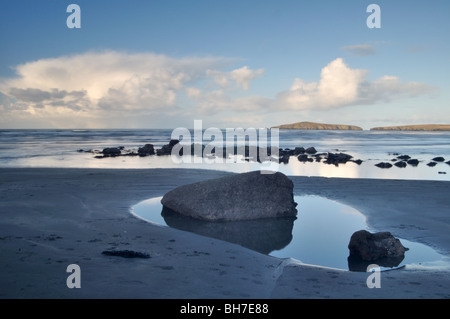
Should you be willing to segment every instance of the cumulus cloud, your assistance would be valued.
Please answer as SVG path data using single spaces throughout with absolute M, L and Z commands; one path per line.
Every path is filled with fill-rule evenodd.
M 10 112 L 20 112 L 21 118 L 28 114 L 36 118 L 39 113 L 42 118 L 66 115 L 67 118 L 82 116 L 94 118 L 104 117 L 106 112 L 126 113 L 130 111 L 148 113 L 166 111 L 179 107 L 181 94 L 193 99 L 200 97 L 202 93 L 201 81 L 215 80 L 223 87 L 234 80 L 242 89 L 248 89 L 251 80 L 259 75 L 261 70 L 253 71 L 247 67 L 228 72 L 222 70 L 233 65 L 237 62 L 233 59 L 218 57 L 195 57 L 175 58 L 150 53 L 130 54 L 113 51 L 95 52 L 38 60 L 15 66 L 16 77 L 0 80 L 1 108 Z
M 380 101 L 390 101 L 397 98 L 410 97 L 433 91 L 434 88 L 424 83 L 412 82 L 402 83 L 398 77 L 394 76 L 384 76 L 374 81 L 367 80 L 368 70 L 352 69 L 345 64 L 342 58 L 337 58 L 322 69 L 319 82 L 314 82 L 306 83 L 299 78 L 295 79 L 293 84 L 289 90 L 280 93 L 277 97 L 277 106 L 282 109 L 300 110 L 311 109 L 326 109 L 337 108 L 352 105 L 374 104 Z
M 356 56 L 364 56 L 373 55 L 375 54 L 375 50 L 373 46 L 365 44 L 360 44 L 362 45 L 356 45 L 346 46 L 342 47 L 342 49 L 351 53 Z
M 29 62 L 15 67 L 17 77 L 0 80 L 0 125 L 7 123 L 31 123 L 36 127 L 48 126 L 55 127 L 132 127 L 136 125 L 160 126 L 163 120 L 167 126 L 173 126 L 170 120 L 175 114 L 178 118 L 191 119 L 195 116 L 213 117 L 226 116 L 233 118 L 245 112 L 271 114 L 282 111 L 327 110 L 353 105 L 365 105 L 407 97 L 411 97 L 431 91 L 431 86 L 416 82 L 402 82 L 398 77 L 387 75 L 373 81 L 367 79 L 368 71 L 349 68 L 340 57 L 332 61 L 321 70 L 319 80 L 315 82 L 306 82 L 300 78 L 293 79 L 292 86 L 272 97 L 248 94 L 253 80 L 264 75 L 264 68 L 254 70 L 246 66 L 236 66 L 236 60 L 220 57 L 195 57 L 175 58 L 150 53 L 130 54 L 112 51 L 87 53 Z
M 262 75 L 264 73 L 264 69 L 252 70 L 250 69 L 246 66 L 243 67 L 238 69 L 233 70 L 230 75 L 231 75 L 231 78 L 235 80 L 237 84 L 241 86 L 244 90 L 248 90 L 250 85 L 250 83 L 253 79 L 258 77 Z
M 225 72 L 217 70 L 207 70 L 207 75 L 212 77 L 217 84 L 223 88 L 228 87 L 233 80 L 237 85 L 239 87 L 246 91 L 249 89 L 252 80 L 261 76 L 264 74 L 264 69 L 252 70 L 246 66 L 233 70 L 229 72 Z

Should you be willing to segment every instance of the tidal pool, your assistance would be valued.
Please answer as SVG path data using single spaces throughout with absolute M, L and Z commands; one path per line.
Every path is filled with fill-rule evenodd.
M 145 200 L 132 207 L 132 213 L 138 217 L 149 222 L 182 230 L 238 244 L 262 253 L 281 258 L 295 258 L 303 263 L 353 271 L 365 271 L 369 263 L 354 262 L 348 259 L 349 254 L 348 245 L 352 234 L 356 231 L 363 229 L 373 232 L 377 232 L 368 227 L 364 215 L 352 207 L 318 196 L 295 196 L 298 211 L 297 218 L 271 218 L 247 221 L 217 222 L 202 221 L 181 215 L 164 208 L 160 202 L 162 197 L 157 197 Z M 399 238 L 402 244 L 409 249 L 405 254 L 405 258 L 398 263 L 392 264 L 380 265 L 382 270 L 393 269 L 407 265 L 430 266 L 446 264 L 445 257 L 426 245 Z

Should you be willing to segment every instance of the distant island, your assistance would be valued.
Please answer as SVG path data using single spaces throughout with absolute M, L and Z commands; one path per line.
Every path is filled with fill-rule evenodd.
M 372 128 L 369 130 L 378 131 L 450 131 L 450 125 L 436 124 L 427 124 L 423 125 L 408 125 L 400 126 L 378 127 Z
M 352 125 L 330 124 L 319 123 L 309 122 L 296 122 L 298 123 L 286 124 L 272 127 L 275 128 L 283 129 L 306 130 L 364 130 L 360 127 Z

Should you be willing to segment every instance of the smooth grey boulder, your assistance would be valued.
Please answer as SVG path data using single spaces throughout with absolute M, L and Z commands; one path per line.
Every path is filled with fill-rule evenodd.
M 165 194 L 161 201 L 162 205 L 177 213 L 197 219 L 211 221 L 233 221 L 277 217 L 295 217 L 297 213 L 296 204 L 293 195 L 293 182 L 281 172 L 263 173 L 259 170 L 246 173 L 238 174 L 181 186 Z
M 351 237 L 348 247 L 350 252 L 350 256 L 354 256 L 360 258 L 365 261 L 376 261 L 385 258 L 404 258 L 404 254 L 408 249 L 401 244 L 400 240 L 396 238 L 389 232 L 385 232 L 371 233 L 365 230 L 361 230 L 354 233 Z

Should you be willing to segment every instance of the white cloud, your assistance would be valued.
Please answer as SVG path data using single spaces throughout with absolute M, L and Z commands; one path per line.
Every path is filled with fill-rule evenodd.
M 0 126 L 17 127 L 115 127 L 134 127 L 138 125 L 149 127 L 174 126 L 172 119 L 187 121 L 199 116 L 206 118 L 241 118 L 243 122 L 251 120 L 239 114 L 264 114 L 265 119 L 278 112 L 337 109 L 345 106 L 371 104 L 419 95 L 431 91 L 431 86 L 416 82 L 403 82 L 396 76 L 384 76 L 373 81 L 367 81 L 368 70 L 351 69 L 341 58 L 333 60 L 321 70 L 318 82 L 306 82 L 299 78 L 294 79 L 291 87 L 273 97 L 250 94 L 244 95 L 250 88 L 252 81 L 264 74 L 264 69 L 253 70 L 246 66 L 234 68 L 236 60 L 219 57 L 197 57 L 175 58 L 150 53 L 132 54 L 110 51 L 106 52 L 94 52 L 34 61 L 16 66 L 16 78 L 0 79 Z
M 258 77 L 262 75 L 264 73 L 264 69 L 252 70 L 250 69 L 246 66 L 243 67 L 238 69 L 233 70 L 231 73 L 231 78 L 235 80 L 237 84 L 241 86 L 244 90 L 248 90 L 250 85 L 250 83 L 253 79 Z
M 277 97 L 277 107 L 283 109 L 294 110 L 317 109 L 327 109 L 338 108 L 351 105 L 357 105 L 372 104 L 382 101 L 389 101 L 400 98 L 416 96 L 425 93 L 433 91 L 432 87 L 424 83 L 412 82 L 402 83 L 398 77 L 392 76 L 384 76 L 372 82 L 366 79 L 368 72 L 367 70 L 352 69 L 347 66 L 341 58 L 337 58 L 322 69 L 319 82 L 306 83 L 299 78 L 295 79 L 293 84 L 289 90 L 280 93 Z

